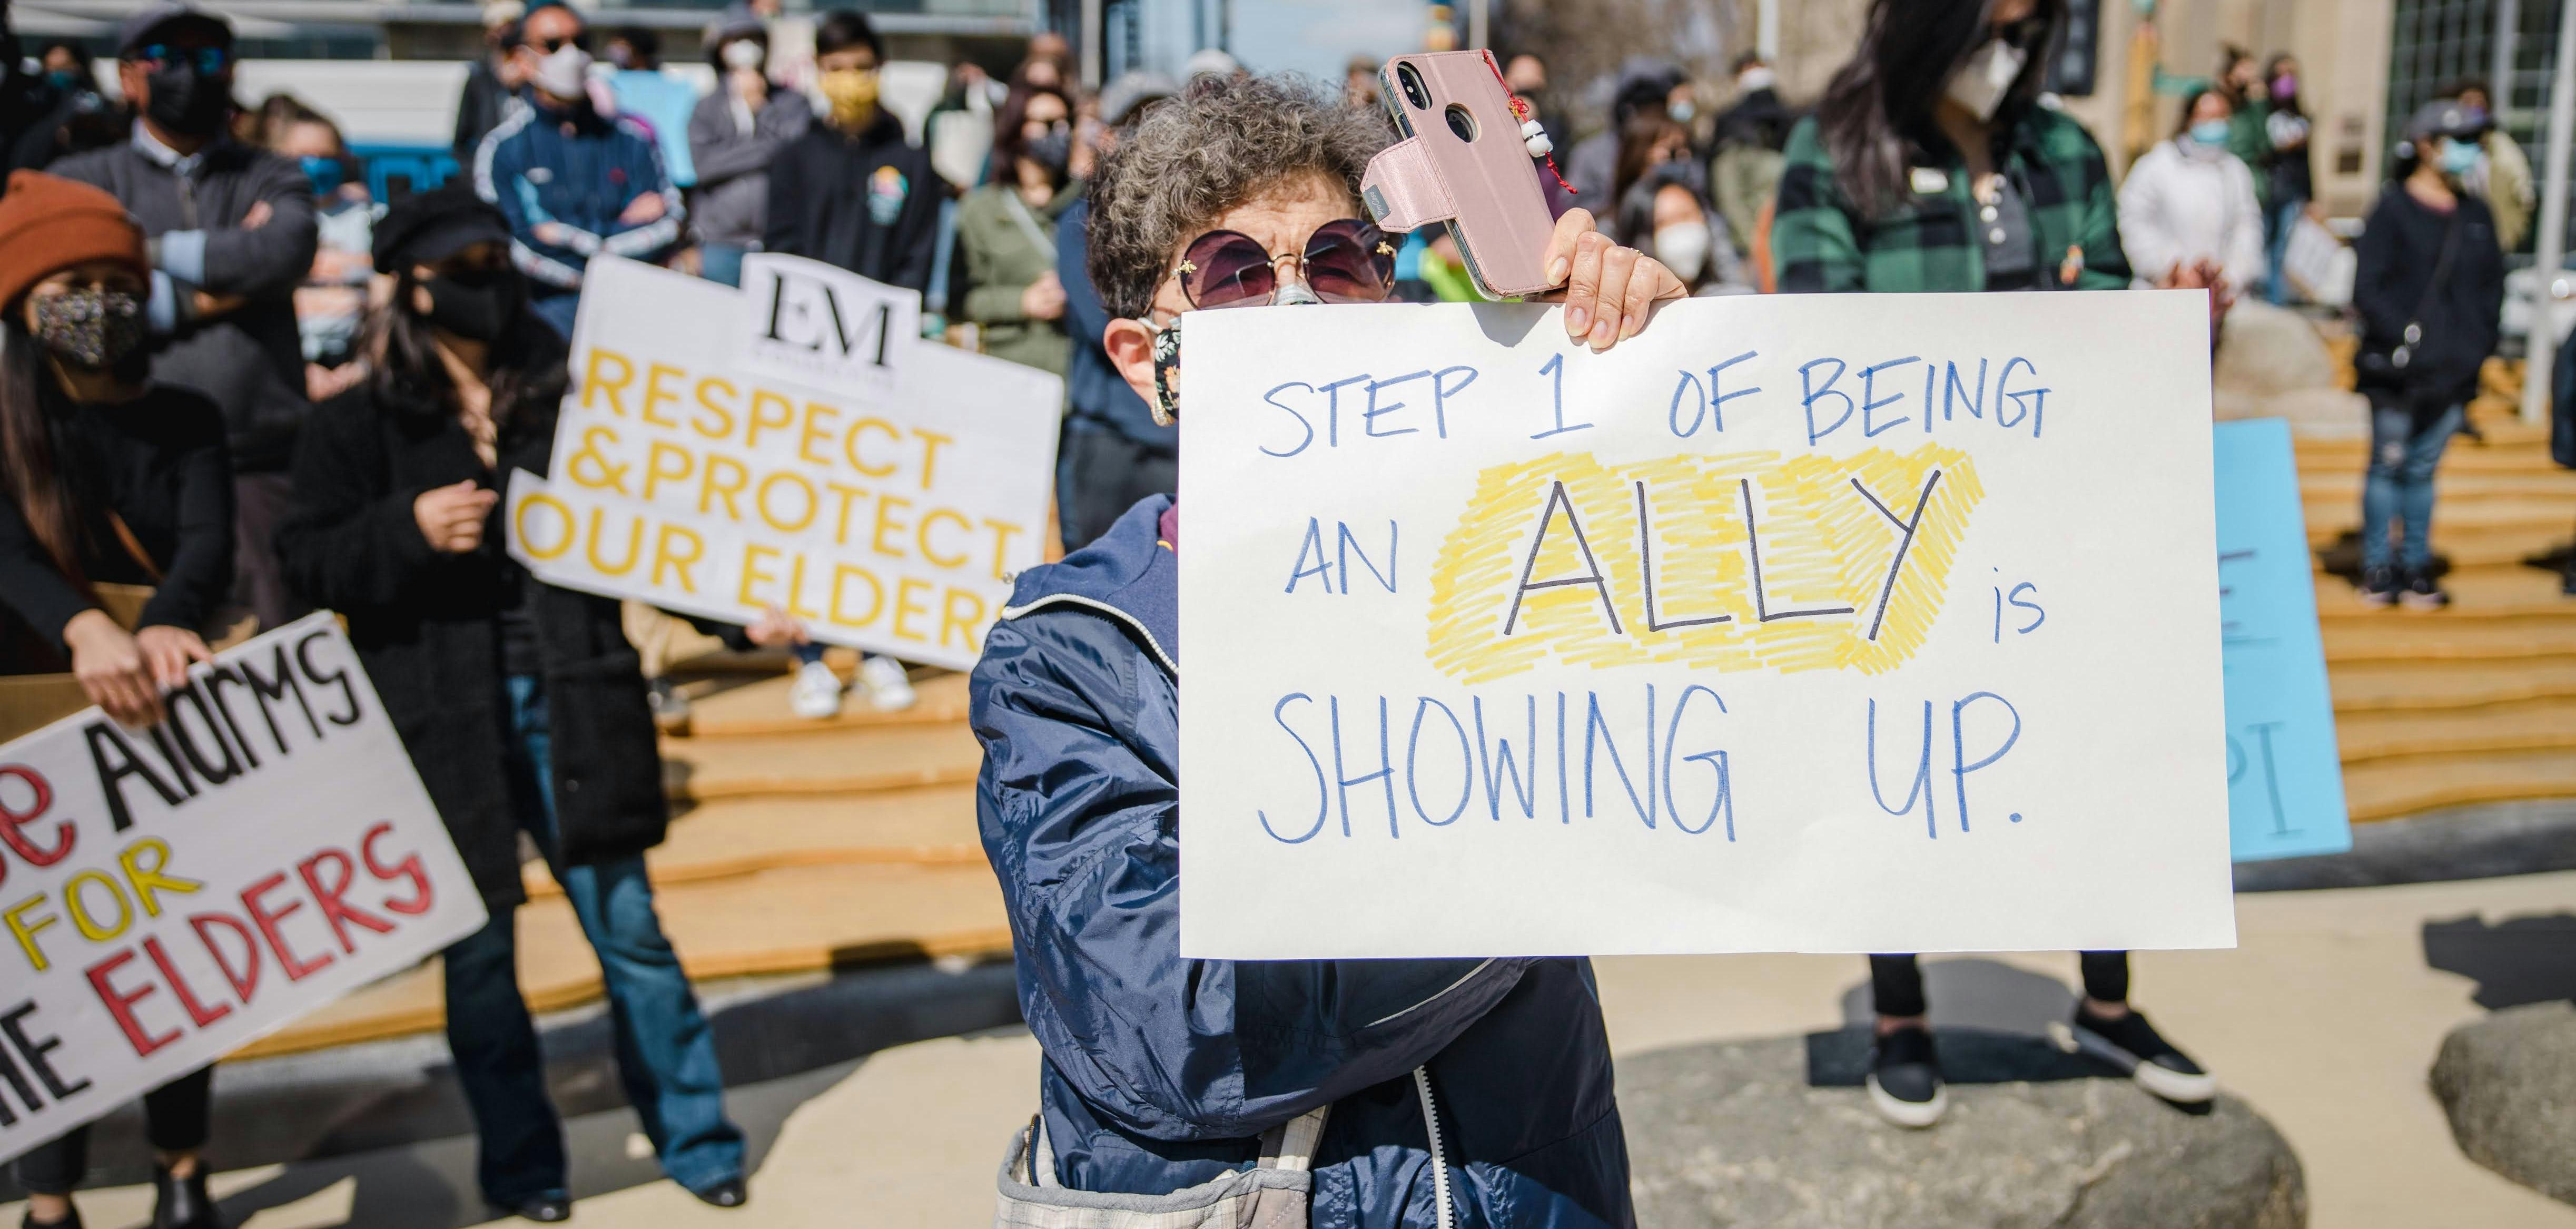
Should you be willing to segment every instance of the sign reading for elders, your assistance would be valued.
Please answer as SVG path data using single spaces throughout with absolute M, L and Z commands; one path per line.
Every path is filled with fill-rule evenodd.
M 2234 943 L 2205 302 L 2197 292 L 2100 294 L 1799 296 L 1690 300 L 1604 356 L 1567 343 L 1556 310 L 1527 306 L 1295 307 L 1192 314 L 1184 332 L 1183 799 L 1182 947 L 1189 956 L 1256 959 L 1755 951 L 1918 951 L 2220 947 Z
M 808 259 L 762 254 L 746 259 L 741 290 L 628 260 L 594 259 L 587 274 L 570 352 L 571 386 L 563 402 L 550 475 L 512 474 L 507 495 L 511 554 L 548 583 L 745 625 L 773 606 L 802 619 L 816 640 L 958 669 L 970 668 L 1019 571 L 1041 560 L 1063 382 L 1044 372 L 920 339 L 920 297 Z
M 0 1161 L 20 1154 L 275 1030 L 373 980 L 409 967 L 482 926 L 487 914 L 388 717 L 335 618 L 320 612 L 225 652 L 167 697 L 170 719 L 145 731 L 123 728 L 93 707 L 0 748 L 0 1102 Z
M 2352 846 L 2304 517 L 2289 426 L 2278 418 L 2216 424 L 2215 441 L 2216 518 L 2224 655 L 2228 772 L 2234 858 L 2241 861 L 2345 852 Z

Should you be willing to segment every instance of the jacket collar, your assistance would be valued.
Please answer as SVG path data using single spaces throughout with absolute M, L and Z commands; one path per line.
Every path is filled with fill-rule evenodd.
M 1060 561 L 1022 572 L 1000 617 L 1011 620 L 1050 606 L 1080 606 L 1110 616 L 1137 632 L 1160 663 L 1176 676 L 1178 671 L 1177 555 L 1159 540 L 1159 521 L 1172 499 L 1158 494 L 1141 500 L 1120 517 L 1106 534 Z

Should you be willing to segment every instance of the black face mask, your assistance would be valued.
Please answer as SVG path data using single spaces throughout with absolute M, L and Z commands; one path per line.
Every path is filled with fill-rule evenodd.
M 171 64 L 152 71 L 147 78 L 149 89 L 144 112 L 153 122 L 174 133 L 195 137 L 211 137 L 223 127 L 231 106 L 228 78 L 203 76 L 193 65 Z
M 498 340 L 518 317 L 524 302 L 525 285 L 514 269 L 496 268 L 444 274 L 419 283 L 429 292 L 431 303 L 426 319 L 433 325 L 466 340 L 488 343 Z

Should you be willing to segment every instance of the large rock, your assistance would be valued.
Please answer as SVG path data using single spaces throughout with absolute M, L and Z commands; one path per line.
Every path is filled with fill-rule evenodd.
M 1640 1221 L 1648 1229 L 2249 1229 L 2300 1229 L 2307 1217 L 2300 1164 L 2280 1134 L 2241 1102 L 2225 1096 L 2203 1113 L 2184 1113 L 2029 1036 L 1946 1028 L 1938 1033 L 1953 1100 L 1945 1121 L 1927 1132 L 1898 1129 L 1875 1116 L 1860 1085 L 1869 1045 L 1859 1030 L 1661 1051 L 1621 1060 L 1618 1075 Z
M 2562 1201 L 2576 1203 L 2576 1008 L 2563 1001 L 2510 1008 L 2452 1031 L 2445 1039 L 2431 1073 L 2432 1088 L 2446 1109 L 2457 1144 L 2467 1156 L 2505 1176 Z

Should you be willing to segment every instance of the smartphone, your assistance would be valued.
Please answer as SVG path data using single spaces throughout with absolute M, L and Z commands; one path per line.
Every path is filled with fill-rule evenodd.
M 1491 300 L 1532 295 L 1553 288 L 1543 264 L 1555 223 L 1507 91 L 1489 55 L 1481 50 L 1400 55 L 1381 66 L 1381 94 L 1403 139 L 1372 161 L 1363 182 L 1363 196 L 1372 215 L 1387 230 L 1409 231 L 1434 221 L 1446 221 L 1477 291 Z

